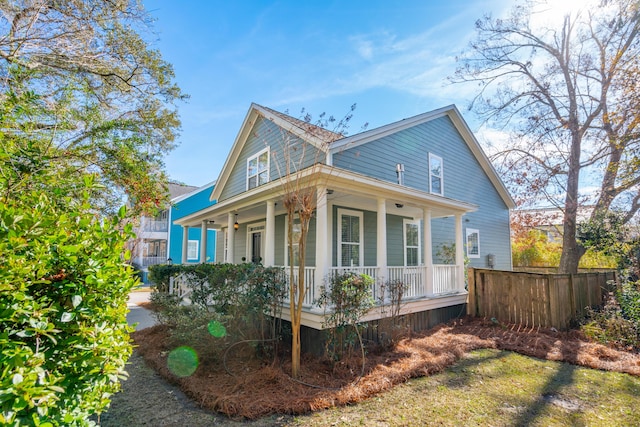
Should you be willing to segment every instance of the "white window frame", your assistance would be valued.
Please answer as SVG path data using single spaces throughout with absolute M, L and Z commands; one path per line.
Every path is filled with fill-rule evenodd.
M 339 267 L 360 267 L 364 265 L 364 250 L 363 213 L 362 211 L 358 211 L 343 209 L 338 209 L 337 228 L 337 260 Z M 341 226 L 342 222 L 342 216 L 357 216 L 359 219 L 359 235 L 360 241 L 357 243 L 359 247 L 359 265 L 342 265 L 342 230 Z M 355 244 L 352 242 L 343 242 L 347 244 Z
M 479 230 L 477 229 L 467 228 L 465 234 L 465 239 L 466 253 L 468 258 L 480 258 L 480 243 Z M 471 246 L 468 238 L 474 234 L 476 234 L 477 238 L 477 253 L 471 253 Z
M 246 190 L 258 187 L 269 182 L 270 178 L 270 147 L 266 147 L 266 148 L 260 151 L 251 157 L 247 158 L 246 173 Z M 259 167 L 259 157 L 265 153 L 267 153 L 266 180 L 265 182 L 261 184 L 259 178 L 260 174 Z M 249 165 L 252 160 L 256 160 L 256 175 L 249 175 Z M 250 187 L 250 178 L 256 177 L 256 183 L 255 187 Z
M 404 266 L 408 266 L 407 261 L 407 248 L 418 248 L 417 262 L 416 266 L 422 265 L 421 261 L 422 259 L 421 247 L 422 243 L 421 234 L 421 220 L 416 220 L 409 219 L 403 218 L 403 230 Z M 407 225 L 417 225 L 418 229 L 418 246 L 407 246 Z
M 428 170 L 429 188 L 429 192 L 433 194 L 444 195 L 444 172 L 443 174 L 444 165 L 442 157 L 429 152 L 428 159 Z M 440 163 L 440 174 L 438 175 L 432 173 L 431 164 L 432 160 L 438 160 Z M 434 192 L 433 188 L 432 183 L 433 178 L 438 178 L 440 181 L 440 192 Z
M 285 215 L 284 238 L 283 237 L 284 245 L 284 266 L 287 267 L 289 266 L 289 252 L 288 233 L 289 223 L 288 219 L 288 215 Z M 300 226 L 299 218 L 294 218 L 294 226 Z M 299 246 L 299 243 L 294 241 L 292 246 Z M 296 219 L 298 221 L 296 224 Z M 295 234 L 295 229 L 294 232 Z
M 199 250 L 199 241 L 197 240 L 193 240 L 189 239 L 187 245 L 187 260 L 198 260 Z

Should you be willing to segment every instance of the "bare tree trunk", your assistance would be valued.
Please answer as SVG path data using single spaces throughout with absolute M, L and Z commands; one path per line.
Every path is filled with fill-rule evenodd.
M 568 273 L 573 274 L 577 273 L 579 261 L 583 253 L 584 249 L 581 250 L 576 239 L 577 227 L 578 198 L 580 165 L 581 138 L 577 130 L 573 131 L 568 171 L 563 226 L 563 246 L 559 268 L 559 273 Z

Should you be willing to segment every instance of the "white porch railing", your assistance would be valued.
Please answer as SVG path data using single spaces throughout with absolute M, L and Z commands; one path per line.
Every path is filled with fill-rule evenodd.
M 434 295 L 440 295 L 458 292 L 464 290 L 464 281 L 458 277 L 458 266 L 454 265 L 433 265 L 433 291 Z
M 462 282 L 458 282 L 458 267 L 454 265 L 433 265 L 432 272 L 432 277 L 433 289 L 431 293 L 427 290 L 427 278 L 430 273 L 428 267 L 424 266 L 391 266 L 386 268 L 386 276 L 384 270 L 377 267 L 330 267 L 330 275 L 341 274 L 348 272 L 354 272 L 360 274 L 366 274 L 370 276 L 374 279 L 374 287 L 372 290 L 372 295 L 376 301 L 380 301 L 384 296 L 380 287 L 382 281 L 399 280 L 407 286 L 403 298 L 415 298 L 435 296 L 459 292 L 464 289 Z
M 379 287 L 378 279 L 379 275 L 378 273 L 380 269 L 374 266 L 375 267 L 330 267 L 329 276 L 331 277 L 349 272 L 366 275 L 370 276 L 373 280 L 372 298 L 376 301 L 383 296 Z
M 329 276 L 351 272 L 368 275 L 374 279 L 374 283 L 371 293 L 377 303 L 385 297 L 382 293 L 381 285 L 383 281 L 397 280 L 403 282 L 407 287 L 403 297 L 407 299 L 413 298 L 430 297 L 456 293 L 464 290 L 464 281 L 458 277 L 460 271 L 456 265 L 433 265 L 432 274 L 433 291 L 431 295 L 427 291 L 427 281 L 429 270 L 426 266 L 419 266 L 411 267 L 397 266 L 387 267 L 386 272 L 377 267 L 330 267 Z M 304 273 L 305 287 L 305 297 L 302 305 L 307 308 L 313 307 L 314 302 L 320 295 L 320 286 L 317 286 L 315 279 L 315 267 L 305 267 Z M 187 298 L 193 289 L 189 285 L 187 276 L 182 274 L 170 278 L 170 293 L 174 293 L 183 298 Z M 284 301 L 289 303 L 289 289 L 288 285 L 290 271 L 288 267 L 282 267 L 287 285 Z M 299 269 L 294 267 L 294 283 L 299 283 Z
M 316 295 L 315 276 L 315 267 L 305 267 L 304 272 L 305 298 L 304 296 L 303 307 L 311 307 L 320 294 Z M 287 284 L 284 297 L 284 301 L 288 303 L 290 302 L 289 295 L 290 290 L 289 286 L 290 274 L 290 267 L 282 267 Z M 296 286 L 299 282 L 299 271 L 298 267 L 293 267 L 294 279 Z
M 429 274 L 427 266 L 416 266 L 414 267 L 388 267 L 388 281 L 399 281 L 406 285 L 406 289 L 403 298 L 414 298 L 426 296 L 427 294 L 426 280 Z
M 174 294 L 183 299 L 188 297 L 191 293 L 193 289 L 189 284 L 188 277 L 183 274 L 179 274 L 174 277 L 173 276 L 169 278 L 169 293 Z

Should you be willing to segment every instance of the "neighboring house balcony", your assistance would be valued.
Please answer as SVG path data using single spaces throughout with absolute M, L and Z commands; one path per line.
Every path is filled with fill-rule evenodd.
M 140 258 L 140 265 L 143 267 L 148 267 L 152 265 L 162 264 L 166 264 L 167 262 L 167 258 L 166 253 L 165 255 L 157 256 L 145 256 Z
M 150 240 L 157 239 L 162 239 L 166 240 L 168 235 L 169 223 L 168 219 L 161 219 L 159 220 L 151 218 L 143 217 L 140 220 L 140 224 L 136 230 L 136 234 L 138 238 Z

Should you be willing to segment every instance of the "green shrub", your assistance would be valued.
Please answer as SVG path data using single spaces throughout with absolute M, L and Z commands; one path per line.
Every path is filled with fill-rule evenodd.
M 181 345 L 188 345 L 195 349 L 201 357 L 212 357 L 217 360 L 228 346 L 243 340 L 258 341 L 270 341 L 279 339 L 281 334 L 280 313 L 286 288 L 285 277 L 281 268 L 244 263 L 246 264 L 206 264 L 192 265 L 152 266 L 150 271 L 155 283 L 160 283 L 162 288 L 168 288 L 169 275 L 187 283 L 191 291 L 187 296 L 193 304 L 187 306 L 181 305 L 181 298 L 159 291 L 152 294 L 152 302 L 158 306 L 158 321 L 171 327 L 169 342 L 172 346 Z M 213 324 L 224 329 L 224 337 L 213 337 L 209 330 Z
M 91 177 L 86 177 L 81 198 L 72 197 L 67 190 L 49 183 L 36 184 L 28 191 L 17 192 L 0 202 L 0 334 L 0 425 L 86 425 L 89 414 L 101 412 L 109 403 L 109 396 L 117 392 L 131 348 L 126 318 L 128 293 L 136 283 L 132 269 L 123 262 L 124 244 L 130 233 L 129 226 L 123 231 L 117 226 L 124 216 L 124 208 L 114 220 L 97 219 L 89 202 L 89 192 L 95 189 Z
M 339 360 L 348 355 L 355 349 L 358 344 L 359 329 L 365 326 L 360 323 L 361 319 L 375 303 L 372 296 L 371 292 L 374 281 L 370 276 L 351 272 L 345 272 L 331 277 L 328 287 L 323 287 L 317 303 L 325 308 L 325 320 L 323 326 L 328 328 L 328 338 L 326 342 L 326 354 L 332 360 Z
M 603 308 L 596 310 L 589 309 L 586 318 L 582 321 L 581 329 L 588 337 L 601 343 L 627 349 L 640 349 L 640 293 L 635 284 L 625 283 L 618 288 L 615 293 L 609 296 Z

